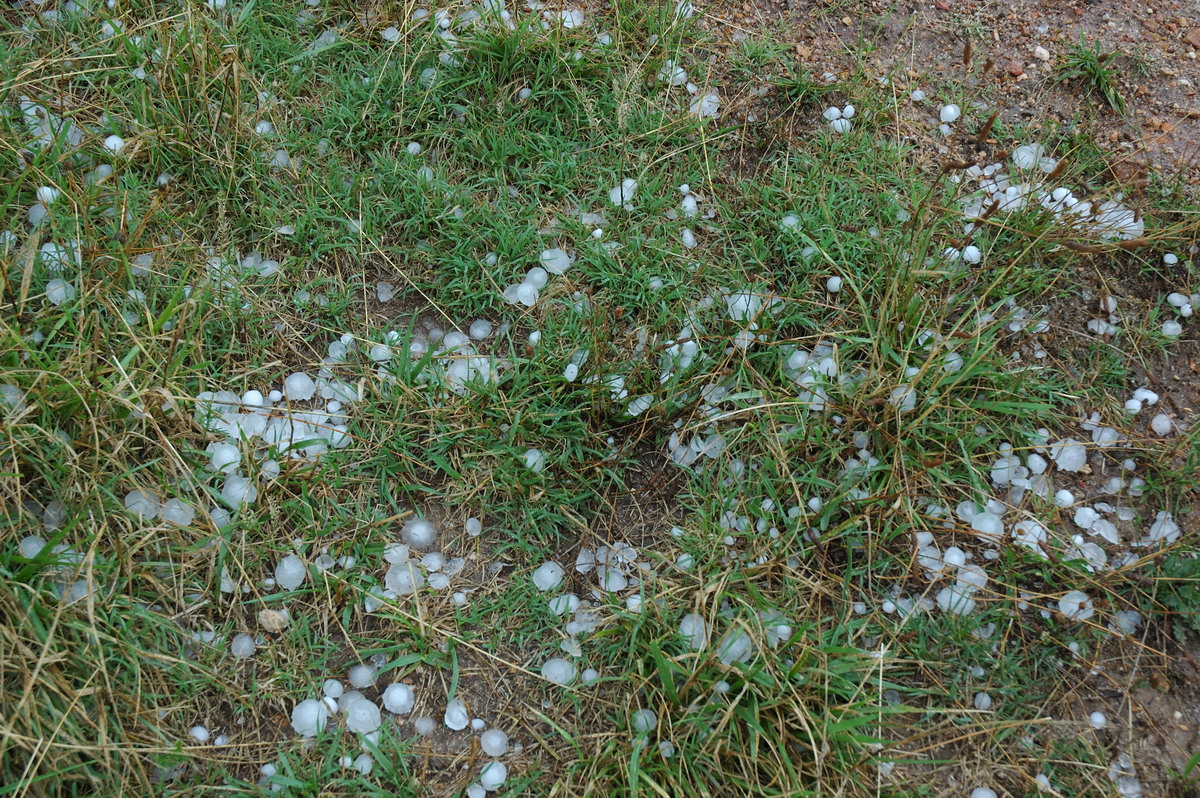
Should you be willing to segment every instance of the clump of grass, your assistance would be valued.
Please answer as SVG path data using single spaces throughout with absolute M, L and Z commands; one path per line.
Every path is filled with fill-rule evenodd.
M 1059 75 L 1060 81 L 1079 80 L 1086 90 L 1099 96 L 1118 114 L 1125 115 L 1125 100 L 1118 87 L 1116 69 L 1112 62 L 1113 57 L 1117 55 L 1116 51 L 1105 53 L 1101 42 L 1098 38 L 1089 44 L 1085 36 L 1082 32 L 1079 43 L 1069 45 Z

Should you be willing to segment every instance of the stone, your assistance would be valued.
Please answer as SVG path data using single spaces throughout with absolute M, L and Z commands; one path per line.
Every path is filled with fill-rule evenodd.
M 1050 52 L 1045 48 L 1037 45 L 1033 50 L 1033 58 L 1047 63 L 1050 59 Z

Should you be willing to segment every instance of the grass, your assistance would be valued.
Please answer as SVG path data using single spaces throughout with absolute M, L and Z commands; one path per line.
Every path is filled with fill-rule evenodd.
M 1079 43 L 1069 45 L 1059 77 L 1061 81 L 1080 80 L 1089 92 L 1094 93 L 1103 99 L 1119 115 L 1125 115 L 1125 98 L 1121 93 L 1116 81 L 1116 71 L 1110 61 L 1116 52 L 1104 53 L 1101 40 L 1097 39 L 1089 44 L 1082 33 Z
M 476 735 L 439 724 L 452 695 L 523 747 L 506 755 L 508 793 L 675 794 L 928 794 L 927 769 L 953 749 L 979 768 L 1005 763 L 1009 790 L 1027 789 L 1037 771 L 1018 740 L 1086 678 L 1067 647 L 1111 645 L 1110 613 L 1135 606 L 1156 618 L 1184 612 L 1191 593 L 1179 574 L 1195 538 L 1139 552 L 1170 588 L 1149 595 L 1136 568 L 1089 571 L 1069 536 L 1069 511 L 1031 490 L 1019 497 L 992 480 L 998 457 L 1039 448 L 1038 429 L 1081 438 L 1079 415 L 1098 409 L 1111 424 L 1131 387 L 1129 352 L 1141 368 L 1174 345 L 1135 331 L 1106 343 L 1021 327 L 1080 294 L 1086 264 L 1157 264 L 1149 254 L 1064 247 L 1083 238 L 1036 209 L 987 216 L 974 240 L 984 259 L 970 268 L 944 253 L 966 247 L 961 208 L 974 186 L 929 173 L 883 121 L 896 105 L 875 81 L 819 86 L 773 40 L 747 40 L 734 65 L 750 74 L 766 69 L 791 126 L 741 129 L 689 115 L 690 93 L 654 79 L 666 58 L 726 97 L 737 89 L 706 62 L 712 42 L 669 8 L 622 1 L 581 28 L 541 27 L 539 16 L 514 12 L 513 26 L 452 22 L 453 49 L 429 18 L 294 5 L 166 13 L 151 3 L 122 10 L 125 33 L 104 37 L 95 18 L 67 13 L 30 37 L 8 28 L 0 55 L 5 199 L 15 223 L 3 256 L 4 304 L 0 672 L 2 793 L 166 795 L 207 790 L 313 795 L 463 794 L 486 762 Z M 313 745 L 293 735 L 291 708 L 363 661 L 380 670 L 368 698 L 394 679 L 414 685 L 418 705 L 364 741 L 333 720 Z M 1093 458 L 1097 467 L 1135 456 L 1150 489 L 1126 535 L 1142 532 L 1161 508 L 1184 516 L 1196 432 L 1162 442 L 1136 435 Z M 383 596 L 401 525 L 418 514 L 435 520 L 453 575 L 445 588 Z M 1020 545 L 984 546 L 958 506 L 993 499 L 1050 529 L 1043 559 Z M 987 574 L 970 615 L 937 610 L 953 578 L 927 574 L 918 539 L 970 550 Z M 572 566 L 583 551 L 621 544 L 637 550 L 627 589 L 605 592 Z M 243 411 L 233 435 L 212 423 L 301 371 L 320 377 L 325 396 L 276 399 L 266 421 Z M 545 285 L 532 308 L 508 303 L 501 293 L 553 247 L 571 251 L 573 265 Z M 241 505 L 210 463 L 212 443 L 232 441 L 258 499 Z M 1084 785 L 1104 753 L 1085 746 L 1053 759 L 1055 784 Z M 183 524 L 129 511 L 135 489 L 195 510 Z M 850 134 L 831 133 L 816 103 L 840 92 L 859 109 Z M 557 686 L 540 675 L 553 656 L 599 671 L 598 683 Z M 1184 250 L 1195 224 L 1155 225 L 1147 214 L 1149 251 Z M 1053 611 L 1059 595 L 1085 589 L 1102 613 L 1077 623 Z M 289 591 L 274 584 L 276 563 L 293 552 L 310 563 L 304 583 Z M 739 179 L 724 164 L 736 145 L 765 151 L 753 179 Z M 544 594 L 529 574 L 550 558 L 567 567 L 564 585 Z M 453 352 L 444 335 L 489 320 L 492 333 Z M 1077 187 L 1095 178 L 1093 160 L 1082 157 L 1059 178 Z M 639 181 L 629 209 L 614 207 L 608 193 L 626 177 Z M 254 656 L 235 659 L 228 646 L 235 634 L 256 636 Z M 567 591 L 587 604 L 557 616 L 549 599 Z M 188 737 L 197 724 L 229 739 L 219 747 Z M 679 630 L 698 617 L 708 637 L 697 647 Z M 76 296 L 54 305 L 47 287 L 66 279 Z M 365 750 L 373 757 L 369 775 L 341 765 Z M 288 610 L 285 628 L 264 625 L 261 610 Z M 415 733 L 416 717 L 438 720 L 433 736 Z M 698 214 L 686 216 L 681 184 L 688 183 Z M 654 713 L 654 729 L 634 728 L 640 709 Z M 380 300 L 377 282 L 396 285 L 396 299 Z M 544 471 L 526 465 L 529 449 L 544 455 Z M 973 709 L 984 689 L 996 708 Z M 62 194 L 39 205 L 44 185 Z

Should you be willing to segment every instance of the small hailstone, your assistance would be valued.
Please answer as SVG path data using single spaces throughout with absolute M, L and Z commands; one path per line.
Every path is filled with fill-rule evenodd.
M 941 123 L 951 124 L 961 117 L 961 111 L 958 105 L 954 104 L 946 104 L 940 109 L 939 116 Z
M 1162 335 L 1169 337 L 1179 337 L 1182 333 L 1182 326 L 1180 323 L 1173 320 L 1166 320 L 1162 326 Z
M 632 725 L 635 733 L 642 734 L 647 734 L 652 731 L 657 725 L 658 719 L 655 713 L 649 709 L 639 709 L 634 712 L 632 716 Z
M 105 149 L 115 154 L 121 153 L 125 146 L 125 142 L 122 137 L 115 135 L 110 135 L 104 139 L 103 144 Z
M 482 340 L 488 338 L 492 332 L 493 326 L 490 321 L 483 319 L 477 319 L 470 325 L 469 332 L 470 337 L 475 340 Z
M 472 537 L 479 537 L 482 531 L 482 524 L 479 518 L 470 517 L 465 521 L 465 530 L 466 534 Z
M 61 191 L 55 187 L 49 186 L 41 186 L 36 191 L 37 200 L 45 205 L 49 205 L 56 201 L 61 195 Z
M 798 228 L 800 225 L 800 217 L 794 213 L 788 213 L 783 216 L 780 222 L 781 228 Z
M 841 110 L 842 118 L 847 119 L 852 119 L 856 112 L 855 106 L 848 104 Z
M 546 459 L 545 454 L 538 449 L 534 448 L 530 448 L 524 454 L 523 459 L 526 466 L 535 473 L 540 473 L 544 471 L 546 467 Z
M 548 561 L 535 570 L 532 576 L 532 580 L 539 591 L 545 592 L 558 586 L 562 581 L 565 575 L 565 569 L 559 564 L 553 561 Z
M 294 590 L 304 583 L 307 576 L 307 569 L 303 561 L 297 555 L 288 555 L 280 560 L 275 570 L 275 581 L 283 590 Z
M 1089 722 L 1093 729 L 1098 730 L 1103 729 L 1108 723 L 1106 716 L 1102 712 L 1096 711 L 1089 714 Z
M 470 721 L 469 715 L 462 701 L 457 699 L 452 701 L 448 704 L 444 714 L 444 721 L 446 726 L 452 730 L 457 731 L 464 730 Z
M 47 300 L 53 305 L 57 307 L 62 305 L 72 300 L 76 295 L 76 290 L 74 285 L 61 278 L 54 278 L 48 282 L 45 291 Z
M 964 263 L 972 264 L 976 264 L 980 263 L 982 257 L 980 249 L 973 245 L 969 245 L 962 250 L 961 258 Z
M 1168 253 L 1163 256 L 1163 263 L 1167 265 L 1174 265 L 1178 263 L 1178 257 L 1173 253 Z
M 836 107 L 828 107 L 823 111 L 823 116 L 827 121 L 832 122 L 841 118 L 842 118 L 842 110 Z
M 353 768 L 365 776 L 370 774 L 373 768 L 373 762 L 372 757 L 365 753 L 360 755 L 353 760 Z
M 828 293 L 836 294 L 841 292 L 843 285 L 843 281 L 841 277 L 837 276 L 831 276 L 826 282 L 825 288 Z
M 208 741 L 210 737 L 210 732 L 205 726 L 199 725 L 189 729 L 189 735 L 199 743 L 204 743 Z
M 317 389 L 315 381 L 307 374 L 303 372 L 297 372 L 288 376 L 284 382 L 284 392 L 289 400 L 296 401 L 307 401 L 312 399 Z
M 911 101 L 916 102 L 920 102 L 924 100 L 926 96 L 924 90 L 917 89 L 911 92 L 910 97 Z
M 584 685 L 592 685 L 598 682 L 600 678 L 598 671 L 593 668 L 586 668 L 581 675 L 581 680 Z
M 630 203 L 638 187 L 638 182 L 632 178 L 627 178 L 622 181 L 620 185 L 610 190 L 609 195 L 610 202 L 615 206 L 620 207 Z
M 848 134 L 852 128 L 852 122 L 848 119 L 840 118 L 834 120 L 829 123 L 830 128 L 835 132 L 841 134 Z
M 422 518 L 412 518 L 406 522 L 401 531 L 401 539 L 410 546 L 417 549 L 428 549 L 436 542 L 438 533 L 435 525 L 429 520 Z
M 322 691 L 324 696 L 330 697 L 336 699 L 341 697 L 344 692 L 344 687 L 341 682 L 335 679 L 327 679 L 323 684 Z
M 1151 430 L 1156 434 L 1161 436 L 1169 434 L 1172 430 L 1173 424 L 1169 416 L 1163 413 L 1159 413 L 1153 418 L 1150 423 Z
M 701 616 L 691 613 L 683 617 L 680 624 L 679 633 L 689 640 L 690 647 L 694 650 L 700 650 L 704 648 L 707 642 L 708 631 L 706 622 Z
M 508 736 L 504 731 L 495 728 L 484 731 L 479 740 L 483 751 L 487 756 L 495 758 L 502 756 L 508 750 L 509 744 Z
M 223 746 L 228 745 L 229 741 L 229 736 L 222 734 L 216 736 L 213 740 L 213 746 Z
M 414 728 L 419 735 L 424 736 L 429 736 L 433 734 L 436 728 L 436 723 L 432 718 L 426 717 L 418 717 L 413 722 Z
M 487 763 L 481 770 L 479 783 L 486 791 L 491 792 L 498 790 L 503 784 L 507 776 L 507 769 L 504 764 L 496 759 Z
M 541 675 L 547 680 L 560 685 L 568 685 L 575 679 L 576 673 L 575 667 L 569 662 L 561 658 L 552 658 L 544 663 L 541 668 Z
M 1083 621 L 1089 619 L 1095 612 L 1094 605 L 1089 597 L 1081 591 L 1075 590 L 1065 593 L 1058 601 L 1058 610 L 1070 620 L 1078 620 Z
M 568 363 L 564 370 L 562 375 L 564 380 L 568 382 L 574 382 L 578 375 L 579 367 L 574 363 Z
M 985 692 L 980 692 L 975 695 L 973 703 L 976 709 L 985 711 L 991 708 L 992 704 L 992 700 L 989 694 Z
M 997 798 L 997 793 L 993 790 L 987 787 L 977 787 L 972 790 L 970 794 L 970 798 Z
M 231 653 L 238 658 L 244 659 L 253 656 L 256 649 L 256 642 L 253 636 L 248 634 L 238 634 L 232 640 L 230 646 Z
M 359 689 L 365 689 L 374 685 L 376 676 L 376 671 L 372 666 L 365 664 L 360 664 L 351 668 L 348 675 L 348 679 L 352 687 Z

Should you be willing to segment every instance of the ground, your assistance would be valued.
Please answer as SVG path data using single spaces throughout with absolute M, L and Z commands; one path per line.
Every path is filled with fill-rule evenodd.
M 574 5 L 374 3 L 17 5 L 3 13 L 0 169 L 9 177 L 0 269 L 3 526 L 0 530 L 0 779 L 17 794 L 480 795 L 485 786 L 512 795 L 1197 795 L 1200 735 L 1197 561 L 1200 378 L 1196 272 L 1200 162 L 1200 23 L 1189 3 L 1039 3 L 613 2 Z M 360 697 L 343 693 L 320 734 L 307 734 L 294 709 L 363 662 L 375 669 Z M 416 705 L 363 734 L 350 718 L 395 680 L 413 686 Z M 462 700 L 479 726 L 455 731 L 441 721 L 449 700 Z M 480 748 L 480 728 L 504 729 L 512 747 L 495 758 Z M 435 524 L 436 541 L 407 545 L 415 517 Z M 547 561 L 563 565 L 562 582 L 539 586 L 532 576 Z M 289 554 L 305 566 L 294 585 L 277 566 Z M 544 666 L 555 657 L 572 665 L 565 685 Z M 1071 215 L 1055 189 L 1092 212 Z M 696 112 L 711 91 L 717 113 Z M 528 303 L 511 292 L 538 283 Z

